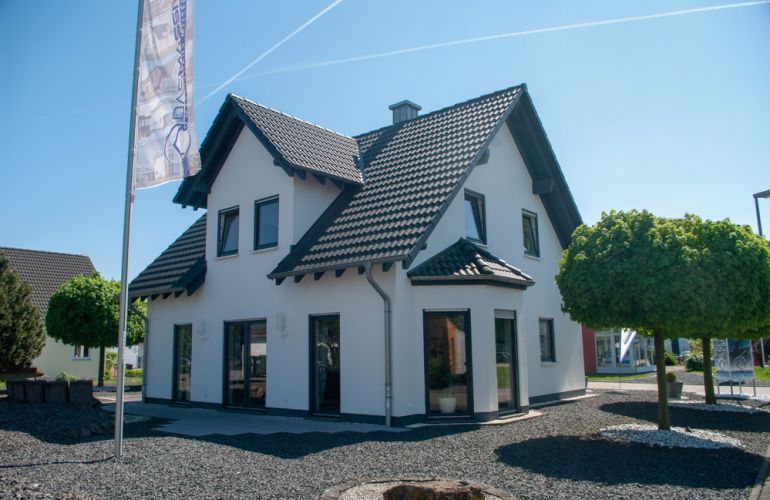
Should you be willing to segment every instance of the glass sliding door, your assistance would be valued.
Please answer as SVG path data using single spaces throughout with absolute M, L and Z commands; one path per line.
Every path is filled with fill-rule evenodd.
M 310 369 L 311 377 L 311 396 L 310 407 L 312 413 L 335 415 L 340 413 L 341 393 L 340 348 L 340 320 L 338 315 L 330 315 L 326 316 L 314 316 L 310 318 L 311 358 L 311 365 Z
M 264 319 L 255 321 L 227 322 L 225 328 L 225 405 L 230 406 L 248 408 L 264 408 L 266 395 L 266 323 Z
M 472 413 L 471 353 L 470 332 L 470 317 L 467 311 L 458 312 L 424 312 L 424 333 L 426 384 L 426 407 L 428 415 L 441 416 L 463 415 Z
M 513 412 L 518 411 L 517 380 L 517 360 L 515 316 L 515 312 L 499 311 L 495 315 L 496 374 L 497 380 L 498 408 L 500 413 Z
M 192 325 L 175 325 L 174 330 L 174 350 L 173 373 L 173 400 L 180 402 L 190 402 L 191 361 L 192 341 Z

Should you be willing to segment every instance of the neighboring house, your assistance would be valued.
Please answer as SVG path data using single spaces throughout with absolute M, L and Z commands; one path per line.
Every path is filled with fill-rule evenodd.
M 621 335 L 619 329 L 611 329 L 596 332 L 584 326 L 582 327 L 584 362 L 585 372 L 590 374 L 599 373 L 619 374 L 626 373 L 644 373 L 654 371 L 656 367 L 654 356 L 654 343 L 652 338 L 640 335 L 635 336 L 631 346 L 621 361 L 620 356 Z M 665 339 L 665 350 L 674 353 L 677 357 L 681 357 L 690 352 L 689 341 L 685 339 Z
M 42 251 L 0 247 L 0 252 L 8 258 L 12 269 L 16 272 L 21 281 L 27 282 L 32 288 L 31 300 L 41 310 L 41 319 L 45 322 L 49 299 L 61 285 L 78 275 L 90 276 L 96 271 L 88 256 Z M 59 373 L 64 372 L 83 378 L 95 379 L 98 374 L 98 349 L 64 344 L 48 336 L 40 356 L 33 361 L 33 365 L 50 378 L 56 377 Z
M 559 260 L 581 218 L 527 91 L 523 84 L 420 116 L 420 107 L 406 100 L 392 106 L 394 124 L 352 138 L 229 94 L 201 147 L 203 170 L 182 183 L 173 201 L 207 211 L 131 283 L 131 297 L 148 298 L 149 333 L 144 346 L 148 401 L 191 403 L 204 406 L 257 409 L 287 415 L 329 415 L 356 421 L 407 424 L 435 417 L 494 419 L 500 414 L 526 411 L 531 404 L 584 393 L 584 374 L 580 326 L 563 313 L 555 280 Z

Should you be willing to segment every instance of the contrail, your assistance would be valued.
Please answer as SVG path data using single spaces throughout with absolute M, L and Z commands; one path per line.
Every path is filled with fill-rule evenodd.
M 760 5 L 769 4 L 770 0 L 758 0 L 745 2 L 697 8 L 613 19 L 587 22 L 491 35 L 444 42 L 371 54 L 325 61 L 302 65 L 280 68 L 238 78 L 233 78 L 222 84 L 217 90 L 236 80 L 246 80 L 274 74 L 310 69 L 388 57 L 410 53 L 447 47 L 530 35 L 579 29 L 641 21 L 713 11 L 741 8 Z
M 256 64 L 313 23 L 339 4 L 343 0 L 335 0 L 329 5 L 281 40 L 260 55 L 228 79 L 222 83 L 196 103 L 201 104 L 213 96 L 223 88 L 231 83 Z

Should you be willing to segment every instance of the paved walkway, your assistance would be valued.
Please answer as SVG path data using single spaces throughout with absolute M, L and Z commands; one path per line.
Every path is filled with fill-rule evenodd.
M 160 425 L 155 430 L 176 434 L 197 437 L 216 434 L 224 435 L 289 433 L 298 434 L 315 432 L 328 433 L 355 432 L 363 433 L 376 432 L 404 432 L 408 429 L 388 427 L 378 425 L 277 416 L 252 413 L 214 410 L 155 404 L 146 404 L 139 402 L 125 403 L 125 414 L 132 415 L 154 417 L 171 420 L 172 422 Z M 103 406 L 106 411 L 114 411 L 114 404 Z
M 604 382 L 597 382 L 589 381 L 588 385 L 588 389 L 601 390 L 622 390 L 657 391 L 657 384 L 653 383 L 646 384 L 642 383 Z M 684 385 L 683 392 L 704 395 L 704 389 L 703 385 Z M 732 392 L 736 395 L 742 394 L 750 396 L 753 395 L 753 388 L 749 385 L 741 389 L 734 387 Z M 766 396 L 770 397 L 770 387 L 764 387 L 756 386 L 756 395 Z M 730 387 L 720 386 L 718 395 L 730 395 Z

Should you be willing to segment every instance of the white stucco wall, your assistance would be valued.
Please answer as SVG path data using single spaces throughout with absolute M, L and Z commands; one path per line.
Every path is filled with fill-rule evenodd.
M 46 377 L 53 379 L 60 373 L 64 372 L 79 378 L 97 380 L 98 376 L 99 348 L 90 348 L 90 357 L 87 359 L 78 359 L 74 358 L 74 346 L 65 344 L 59 341 L 47 336 L 46 342 L 40 355 L 31 364 L 44 373 Z
M 525 318 L 522 331 L 525 335 L 529 392 L 530 397 L 559 393 L 584 388 L 584 373 L 580 325 L 561 312 L 561 297 L 555 282 L 562 249 L 539 195 L 532 195 L 532 181 L 510 133 L 504 126 L 491 143 L 488 163 L 478 166 L 472 171 L 463 188 L 484 194 L 487 230 L 487 250 L 533 277 L 536 283 L 524 292 L 523 310 L 516 312 Z M 415 267 L 465 235 L 464 193 L 462 189 L 451 204 L 427 242 L 427 248 L 420 253 L 411 267 Z M 540 258 L 524 255 L 522 220 L 522 209 L 537 213 L 540 243 Z M 554 328 L 556 363 L 541 363 L 539 345 L 539 318 L 550 318 L 554 320 Z M 466 287 L 468 294 L 474 293 L 472 287 Z

